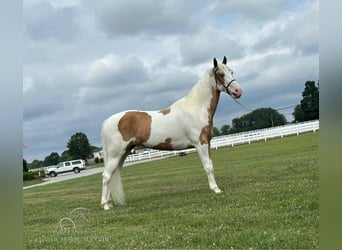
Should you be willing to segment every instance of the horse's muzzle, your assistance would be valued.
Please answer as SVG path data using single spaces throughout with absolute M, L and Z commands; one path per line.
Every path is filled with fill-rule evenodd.
M 240 98 L 242 94 L 242 89 L 240 87 L 236 87 L 231 93 L 232 96 L 236 99 Z

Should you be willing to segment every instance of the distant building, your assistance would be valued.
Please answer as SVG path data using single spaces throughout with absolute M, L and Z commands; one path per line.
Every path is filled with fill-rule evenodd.
M 101 149 L 102 150 L 95 151 L 93 152 L 94 158 L 103 159 L 103 150 Z

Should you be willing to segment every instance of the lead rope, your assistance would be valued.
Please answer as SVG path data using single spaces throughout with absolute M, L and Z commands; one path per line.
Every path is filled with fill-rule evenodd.
M 254 111 L 254 110 L 247 107 L 239 102 L 238 100 L 234 99 L 233 99 L 236 103 L 244 109 L 248 111 Z M 277 111 L 282 110 L 293 108 L 297 106 L 298 105 L 289 105 L 291 106 L 287 106 L 273 109 Z
M 238 100 L 233 98 L 234 101 L 240 106 L 244 109 L 248 111 L 253 111 L 253 109 L 251 109 L 240 103 Z

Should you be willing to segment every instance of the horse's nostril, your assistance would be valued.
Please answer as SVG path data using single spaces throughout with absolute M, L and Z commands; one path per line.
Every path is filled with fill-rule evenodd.
M 234 95 L 236 98 L 240 98 L 242 94 L 242 89 L 240 88 L 236 88 L 234 94 Z

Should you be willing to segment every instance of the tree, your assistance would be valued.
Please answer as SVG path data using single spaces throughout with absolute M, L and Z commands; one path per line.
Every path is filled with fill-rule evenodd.
M 221 134 L 220 132 L 221 135 L 225 135 L 229 134 L 230 129 L 230 125 L 223 125 L 220 130 Z
M 220 131 L 217 127 L 213 127 L 213 137 L 219 136 L 220 135 Z
M 28 172 L 27 162 L 24 158 L 23 161 L 23 172 Z
M 82 159 L 86 160 L 90 154 L 91 153 L 91 149 L 90 144 L 87 137 L 84 133 L 78 132 L 76 134 L 72 135 L 67 144 L 68 149 L 68 153 L 75 159 Z
M 60 157 L 58 153 L 57 152 L 53 152 L 48 156 L 46 156 L 43 162 L 43 165 L 46 166 L 55 165 L 59 163 L 60 161 Z
M 72 156 L 70 154 L 68 150 L 64 150 L 66 151 L 63 151 L 60 157 L 60 161 L 62 162 L 63 161 L 67 161 L 72 160 Z
M 295 118 L 293 122 L 298 122 L 305 121 L 305 115 L 300 105 L 298 105 L 294 108 L 294 112 L 292 114 L 294 117 Z
M 43 167 L 43 161 L 35 159 L 36 160 L 33 160 L 29 165 L 28 163 L 28 168 L 30 169 L 34 169 Z
M 285 116 L 281 114 L 276 110 L 271 108 L 261 108 L 253 111 L 240 117 L 241 118 L 234 118 L 232 121 L 232 128 L 229 133 L 234 133 L 253 130 L 259 129 L 276 126 L 285 125 L 287 122 Z
M 303 97 L 299 105 L 296 106 L 293 113 L 292 113 L 295 119 L 294 122 L 299 122 L 312 120 L 319 119 L 319 85 L 316 86 L 315 81 L 306 81 L 304 90 L 302 93 L 302 97 Z

